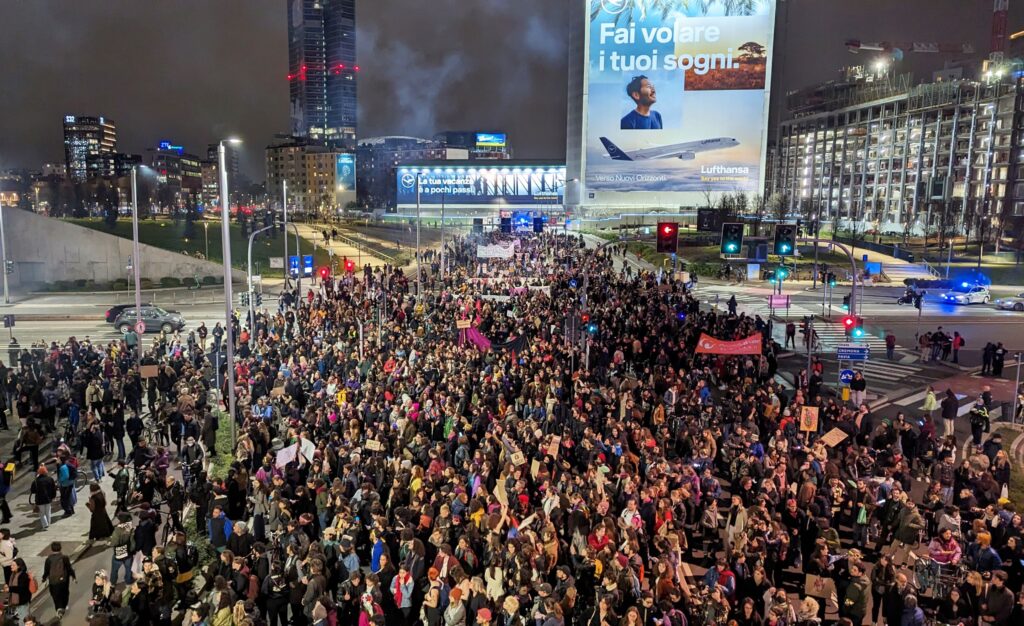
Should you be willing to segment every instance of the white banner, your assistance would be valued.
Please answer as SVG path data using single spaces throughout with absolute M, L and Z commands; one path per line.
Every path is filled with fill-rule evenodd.
M 511 242 L 499 244 L 481 245 L 477 245 L 477 258 L 488 258 L 511 259 L 515 254 L 517 248 L 521 245 L 518 239 Z

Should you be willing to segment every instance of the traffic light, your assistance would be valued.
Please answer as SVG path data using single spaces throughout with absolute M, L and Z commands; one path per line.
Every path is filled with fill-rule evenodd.
M 14 261 L 8 260 L 7 260 L 5 264 L 5 273 L 9 275 L 14 273 Z
M 774 245 L 774 254 L 781 256 L 786 256 L 793 255 L 795 251 L 796 241 L 796 227 L 791 224 L 779 224 L 775 226 Z
M 586 325 L 590 322 L 590 315 L 587 313 L 582 313 L 580 317 L 581 322 Z
M 355 262 L 351 260 L 346 258 L 344 261 L 344 270 L 349 273 L 353 273 L 355 270 Z
M 586 325 L 586 327 L 587 332 L 591 335 L 595 335 L 597 333 L 598 329 L 597 324 L 595 323 L 590 323 Z
M 827 275 L 827 283 L 829 287 L 835 287 L 837 282 L 836 280 L 836 276 L 834 273 L 830 272 Z
M 261 306 L 263 302 L 262 294 L 260 293 L 255 293 L 254 296 L 254 302 L 256 306 Z
M 657 226 L 657 252 L 673 254 L 677 252 L 678 246 L 678 224 L 673 222 L 659 222 Z
M 744 233 L 744 225 L 741 223 L 724 223 L 722 226 L 722 231 L 720 251 L 723 254 L 738 254 L 742 248 Z
M 248 307 L 250 303 L 250 292 L 244 292 L 240 294 L 240 301 L 242 306 Z
M 788 278 L 790 274 L 788 269 L 784 266 L 779 266 L 775 272 L 775 277 L 779 280 L 784 280 Z
M 862 317 L 857 316 L 855 319 L 854 325 L 851 332 L 851 336 L 858 339 L 864 337 L 866 333 L 864 326 L 864 322 Z
M 850 294 L 846 294 L 848 295 L 843 296 L 842 306 L 843 310 L 849 311 L 850 307 L 850 298 L 851 298 Z
M 847 315 L 842 318 L 842 324 L 845 331 L 847 335 L 852 334 L 857 324 L 857 318 L 851 315 Z
M 321 280 L 327 280 L 330 276 L 330 268 L 327 266 L 322 266 L 319 270 L 319 276 Z

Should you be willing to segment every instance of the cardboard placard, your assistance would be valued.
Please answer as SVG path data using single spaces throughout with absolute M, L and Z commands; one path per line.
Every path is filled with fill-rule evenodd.
M 505 483 L 504 476 L 501 476 L 497 482 L 494 489 L 494 496 L 504 508 L 508 506 L 508 496 L 505 487 Z
M 521 451 L 516 451 L 511 455 L 511 459 L 512 463 L 516 466 L 520 466 L 526 464 L 526 459 L 524 455 Z
M 467 319 L 463 320 L 457 320 L 456 325 L 457 329 L 462 330 L 470 328 L 472 324 L 472 320 Z
M 277 398 L 281 397 L 285 395 L 285 390 L 283 386 L 273 388 L 270 392 L 270 396 L 273 398 Z
M 383 444 L 377 440 L 371 439 L 365 442 L 365 449 L 369 451 L 379 452 L 383 450 Z
M 530 471 L 532 478 L 536 479 L 540 472 L 541 465 L 539 460 L 534 459 L 531 463 L 531 467 Z
M 834 428 L 823 436 L 820 441 L 829 447 L 834 447 L 843 441 L 848 438 L 848 434 L 844 431 L 838 428 Z
M 159 365 L 142 365 L 140 368 L 140 376 L 144 379 L 150 378 L 154 378 L 158 376 L 159 369 Z
M 812 406 L 802 406 L 800 412 L 800 432 L 814 432 L 818 430 L 818 407 Z
M 804 594 L 807 596 L 828 600 L 836 593 L 835 582 L 830 578 L 807 574 L 805 578 Z
M 546 453 L 554 458 L 557 458 L 561 442 L 561 437 L 556 435 L 557 436 L 552 436 L 551 441 L 547 448 Z

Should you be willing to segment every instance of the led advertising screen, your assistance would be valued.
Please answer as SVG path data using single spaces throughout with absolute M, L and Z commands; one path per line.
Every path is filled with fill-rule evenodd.
M 589 0 L 587 98 L 584 103 L 585 127 L 585 186 L 591 197 L 606 192 L 652 192 L 669 203 L 672 192 L 687 193 L 691 200 L 696 192 L 754 192 L 762 189 L 773 38 L 775 0 Z
M 475 140 L 476 145 L 478 148 L 487 147 L 505 147 L 507 143 L 506 133 L 476 133 Z
M 336 183 L 338 191 L 348 191 L 355 190 L 356 184 L 355 154 L 346 153 L 336 155 Z
M 396 170 L 397 205 L 409 207 L 415 206 L 417 201 L 417 177 L 421 205 L 494 205 L 522 206 L 562 204 L 565 185 L 565 165 L 545 167 L 528 167 L 524 166 L 436 168 L 400 167 Z

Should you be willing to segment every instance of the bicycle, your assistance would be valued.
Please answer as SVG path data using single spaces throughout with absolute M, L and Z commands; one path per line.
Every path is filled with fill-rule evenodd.
M 931 592 L 931 598 L 945 598 L 953 588 L 957 588 L 966 578 L 966 568 L 958 563 L 941 563 L 929 557 L 917 557 L 913 567 L 915 586 L 923 593 Z
M 170 443 L 170 439 L 167 427 L 165 423 L 153 420 L 150 416 L 143 421 L 144 426 L 143 437 L 147 441 L 155 445 L 167 447 Z

